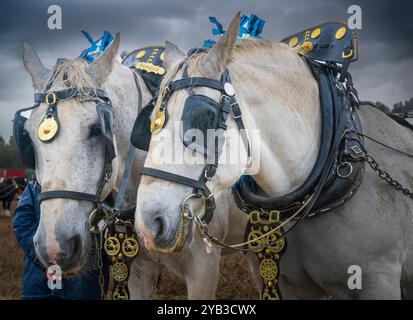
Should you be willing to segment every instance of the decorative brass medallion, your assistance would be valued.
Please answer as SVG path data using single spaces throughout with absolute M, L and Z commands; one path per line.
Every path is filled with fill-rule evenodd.
M 298 44 L 298 38 L 296 37 L 294 37 L 290 39 L 289 42 L 289 46 L 292 48 L 296 47 Z
M 144 50 L 139 51 L 136 55 L 137 60 L 138 59 L 144 57 L 146 53 L 146 51 Z
M 256 240 L 251 243 L 248 245 L 250 249 L 256 252 L 262 251 L 263 250 L 262 246 L 264 242 L 265 238 L 264 238 L 257 240 L 254 239 L 256 239 L 263 235 L 263 234 L 261 231 L 252 229 L 254 230 L 251 230 L 247 238 L 247 242 L 248 241 L 254 240 Z
M 165 122 L 165 111 L 161 111 L 161 110 L 157 112 L 154 118 L 151 123 L 150 128 L 151 133 L 154 134 L 158 133 L 163 127 L 163 126 Z
M 278 253 L 280 252 L 284 249 L 285 243 L 285 238 L 283 238 L 277 241 L 275 241 L 281 234 L 281 232 L 275 232 L 277 233 L 273 233 L 267 236 L 266 242 L 269 243 L 268 247 L 272 253 Z M 274 241 L 276 242 L 273 244 L 269 244 L 273 242 Z
M 119 252 L 121 247 L 120 242 L 116 237 L 112 236 L 110 236 L 105 240 L 104 247 L 105 252 L 110 256 L 116 256 Z
M 262 296 L 263 300 L 280 300 L 280 298 L 276 290 L 275 289 L 271 289 L 265 288 Z
M 265 282 L 274 281 L 272 280 L 276 279 L 278 272 L 278 268 L 276 264 L 273 260 L 274 259 L 266 259 L 268 258 L 261 260 L 260 268 L 260 272 Z
M 335 35 L 335 36 L 337 40 L 342 39 L 345 35 L 347 30 L 346 27 L 342 26 L 344 27 L 340 27 L 337 31 Z
M 53 115 L 52 117 L 44 118 L 43 120 L 40 124 L 38 128 L 38 137 L 42 142 L 46 142 L 49 141 L 54 138 L 58 130 L 58 124 Z
M 113 292 L 112 296 L 113 300 L 129 300 L 129 296 L 126 290 L 123 288 L 116 287 Z
M 284 232 L 281 223 L 280 225 L 282 212 L 279 210 L 270 210 L 260 209 L 260 211 L 255 208 L 248 213 L 249 217 L 246 233 L 246 240 L 248 243 L 248 250 L 255 252 L 259 265 L 259 275 L 263 282 L 263 287 L 261 291 L 261 297 L 265 300 L 280 300 L 281 296 L 278 284 L 280 259 L 285 251 L 287 246 L 286 240 L 283 236 Z
M 314 39 L 315 39 L 320 36 L 321 32 L 321 30 L 318 26 L 318 28 L 314 29 L 311 34 L 311 38 Z
M 313 44 L 309 41 L 305 41 L 300 47 L 300 49 L 303 53 L 307 53 L 311 52 L 314 48 Z
M 162 75 L 166 74 L 165 73 L 165 68 L 161 67 L 162 66 L 157 66 L 149 62 L 137 62 L 135 66 L 136 69 L 143 70 L 149 73 L 152 73 Z
M 112 267 L 112 276 L 115 281 L 121 282 L 127 279 L 128 275 L 128 268 L 126 264 L 122 262 L 116 262 Z
M 135 238 L 131 237 L 130 238 L 126 237 L 122 244 L 122 251 L 124 255 L 131 258 L 136 256 L 138 254 L 139 250 L 139 246 L 138 242 Z

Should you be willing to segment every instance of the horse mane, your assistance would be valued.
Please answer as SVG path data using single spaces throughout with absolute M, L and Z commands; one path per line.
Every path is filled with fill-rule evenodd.
M 280 64 L 285 64 L 291 67 L 296 67 L 297 56 L 296 51 L 298 50 L 292 49 L 285 44 L 274 41 L 262 39 L 245 39 L 235 44 L 233 55 L 229 64 L 233 66 L 235 69 L 241 65 L 245 65 L 246 62 L 250 63 L 253 62 L 254 64 L 263 63 L 264 65 L 271 61 L 272 62 L 279 60 Z M 189 72 L 199 73 L 205 76 L 205 70 L 200 67 L 200 63 L 207 53 L 208 52 L 200 52 L 189 59 Z M 250 58 L 254 57 L 254 59 Z

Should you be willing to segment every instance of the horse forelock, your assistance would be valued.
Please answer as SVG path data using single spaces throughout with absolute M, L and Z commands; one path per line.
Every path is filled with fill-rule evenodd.
M 79 88 L 80 90 L 83 88 L 92 88 L 96 87 L 95 81 L 91 77 L 86 71 L 87 63 L 79 58 L 70 60 L 66 60 L 58 65 L 57 64 L 56 70 L 53 75 L 49 80 L 51 84 L 49 91 L 54 91 L 71 88 Z

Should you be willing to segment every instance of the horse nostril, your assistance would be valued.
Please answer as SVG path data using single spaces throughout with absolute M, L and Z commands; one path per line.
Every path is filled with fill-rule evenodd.
M 61 258 L 65 261 L 68 260 L 73 261 L 80 257 L 81 249 L 81 235 L 77 234 L 70 238 L 65 241 L 60 241 L 60 246 L 62 250 L 61 254 Z
M 72 257 L 74 257 L 75 258 L 79 256 L 81 252 L 81 238 L 79 234 L 77 235 L 75 235 L 72 239 L 72 248 L 73 246 Z
M 158 216 L 154 218 L 153 225 L 154 223 L 153 229 L 155 238 L 156 238 L 160 237 L 163 233 L 165 228 L 165 222 L 163 217 L 162 216 Z

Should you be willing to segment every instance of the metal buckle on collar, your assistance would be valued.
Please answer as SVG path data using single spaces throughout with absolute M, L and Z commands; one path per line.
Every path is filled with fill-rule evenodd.
M 278 223 L 280 220 L 280 215 L 281 211 L 277 210 L 273 210 L 269 212 L 269 219 L 268 219 L 270 223 Z
M 45 103 L 49 105 L 50 106 L 54 105 L 56 103 L 57 99 L 56 94 L 53 92 L 46 94 L 45 99 Z M 52 98 L 52 100 L 49 99 Z
M 260 222 L 260 212 L 256 210 L 254 210 L 249 213 L 249 219 L 251 224 L 256 224 Z

